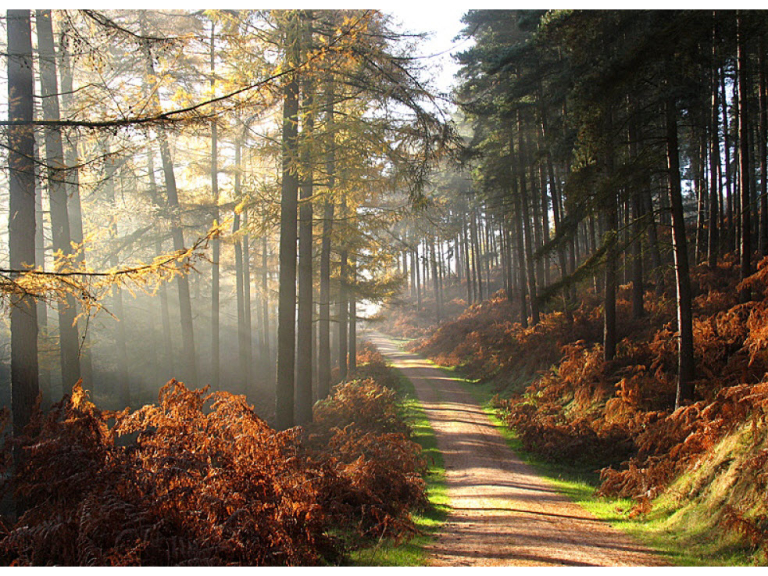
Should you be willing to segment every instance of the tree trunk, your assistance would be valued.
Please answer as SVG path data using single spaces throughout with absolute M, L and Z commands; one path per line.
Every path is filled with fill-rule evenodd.
M 251 282 L 250 252 L 249 219 L 248 208 L 245 208 L 242 214 L 242 226 L 244 233 L 241 240 L 243 264 L 241 274 L 242 275 L 244 304 L 243 310 L 244 314 L 243 323 L 245 349 L 247 368 L 245 376 L 247 384 L 247 391 L 253 391 L 253 347 Z
M 512 192 L 515 211 L 515 216 L 514 220 L 515 226 L 514 235 L 517 241 L 518 287 L 519 285 L 520 311 L 520 322 L 523 329 L 528 327 L 527 285 L 526 278 L 525 253 L 521 203 L 521 199 L 518 192 L 517 178 L 514 175 L 511 179 L 513 188 Z
M 669 195 L 672 219 L 672 233 L 677 293 L 677 318 L 679 335 L 678 360 L 678 379 L 675 406 L 679 407 L 684 403 L 693 399 L 694 388 L 693 381 L 695 374 L 692 322 L 692 297 L 689 272 L 688 253 L 680 178 L 679 152 L 677 130 L 677 113 L 674 100 L 668 99 L 665 108 L 666 141 Z
M 355 291 L 356 291 L 356 277 L 357 273 L 356 264 L 356 257 L 352 256 L 350 260 L 350 278 L 351 284 L 349 294 L 349 331 L 348 338 L 349 350 L 348 373 L 354 377 L 357 367 L 356 361 L 357 353 L 357 303 Z
M 439 282 L 438 265 L 434 241 L 429 241 L 430 254 L 430 258 L 432 266 L 435 303 L 435 312 L 436 320 L 439 324 L 441 318 L 440 295 L 439 290 Z
M 34 86 L 30 15 L 30 10 L 7 10 L 8 120 L 30 123 L 8 127 L 9 205 L 9 265 L 12 270 L 22 270 L 27 266 L 35 266 L 35 144 L 33 126 L 33 96 Z M 10 301 L 11 359 L 11 401 L 13 434 L 18 437 L 30 420 L 39 391 L 37 332 L 37 311 L 34 298 L 28 295 L 11 295 Z M 17 503 L 17 513 L 23 509 L 23 503 Z M 19 273 L 12 273 L 12 278 L 17 277 Z
M 692 140 L 697 143 L 698 153 L 693 155 L 694 156 L 692 164 L 695 190 L 697 201 L 697 212 L 695 244 L 695 252 L 694 265 L 701 262 L 706 252 L 704 245 L 706 241 L 704 224 L 707 219 L 707 207 L 708 193 L 704 174 L 707 154 L 706 140 L 699 127 L 692 129 Z
M 262 284 L 261 293 L 262 323 L 262 337 L 261 360 L 262 369 L 265 371 L 265 379 L 270 382 L 272 378 L 272 360 L 270 336 L 270 322 L 269 307 L 270 303 L 269 292 L 268 243 L 265 224 L 264 233 L 262 239 Z M 265 215 L 264 220 L 267 220 Z
M 215 236 L 211 241 L 212 257 L 211 318 L 211 388 L 217 391 L 220 387 L 220 255 L 220 240 Z M 211 189 L 213 213 L 213 225 L 218 227 L 220 217 L 219 213 L 218 160 L 218 128 L 217 121 L 214 117 L 211 121 Z M 211 76 L 210 81 L 211 93 L 215 95 L 215 23 L 211 22 L 210 69 Z
M 632 319 L 641 319 L 644 315 L 644 290 L 643 267 L 642 236 L 643 222 L 645 214 L 640 186 L 645 187 L 645 179 L 639 184 L 633 184 L 631 189 L 632 233 L 631 253 L 632 263 Z M 636 122 L 632 121 L 629 126 L 629 147 L 632 158 L 636 159 L 638 155 L 637 144 L 639 140 L 639 135 Z M 631 103 L 634 112 L 636 111 L 633 103 Z
M 748 99 L 747 55 L 745 49 L 745 40 L 742 25 L 742 13 L 737 11 L 737 63 L 739 98 L 739 118 L 738 122 L 739 138 L 740 213 L 741 211 L 740 275 L 741 281 L 751 275 L 751 257 L 750 202 L 749 143 L 748 124 L 749 120 Z M 751 300 L 751 292 L 749 288 L 745 288 L 740 291 L 739 297 L 742 303 Z
M 115 339 L 116 364 L 118 375 L 117 381 L 112 383 L 113 391 L 116 387 L 121 409 L 131 405 L 131 392 L 128 383 L 128 364 L 126 326 L 128 319 L 124 312 L 124 305 L 121 287 L 117 286 L 113 292 L 112 304 L 114 315 L 117 320 Z M 106 161 L 105 188 L 105 196 L 115 207 L 117 203 L 114 186 L 116 169 L 115 162 L 110 152 L 109 145 L 103 144 Z M 117 246 L 118 235 L 117 220 L 113 219 L 110 228 L 110 236 L 116 246 L 112 253 L 110 264 L 115 269 L 119 263 L 119 250 Z
M 170 322 L 170 314 L 167 290 L 167 283 L 162 283 L 160 287 L 161 318 L 163 334 L 164 352 L 165 350 L 164 359 L 167 364 L 167 374 L 161 375 L 161 382 L 168 380 L 175 375 L 173 343 Z M 157 189 L 154 164 L 154 155 L 152 149 L 148 148 L 147 152 L 148 162 L 148 171 L 150 195 L 153 201 L 158 207 L 162 206 Z M 159 255 L 163 253 L 162 240 L 157 239 L 155 243 L 155 252 Z
M 617 216 L 616 198 L 612 196 L 605 199 L 604 212 L 607 244 L 604 280 L 604 323 L 603 328 L 604 360 L 609 361 L 615 357 L 617 340 L 616 329 L 616 262 L 617 258 L 616 249 L 616 237 L 618 225 Z
M 250 318 L 248 313 L 250 309 L 250 301 L 246 302 L 246 293 L 250 288 L 250 275 L 248 269 L 248 264 L 244 257 L 244 249 L 247 245 L 247 236 L 236 240 L 235 245 L 235 266 L 238 334 L 239 369 L 240 377 L 244 383 L 244 392 L 249 391 L 251 379 L 251 369 L 252 359 L 251 355 Z M 236 201 L 242 202 L 242 195 L 241 185 L 242 173 L 241 142 L 239 138 L 235 143 L 235 159 L 234 192 Z M 234 216 L 232 233 L 235 235 L 240 231 L 241 217 L 240 211 L 236 210 Z M 243 211 L 244 218 L 247 212 Z
M 185 273 L 177 277 L 183 350 L 182 357 L 183 372 L 182 377 L 193 383 L 197 382 L 197 360 L 194 335 L 189 279 Z M 157 133 L 166 187 L 167 201 L 170 214 L 173 248 L 177 251 L 185 249 L 180 208 L 173 163 L 169 144 L 164 126 L 159 126 Z M 146 70 L 149 77 L 155 77 L 153 60 L 148 45 L 145 41 L 144 46 L 146 62 Z M 146 16 L 142 16 L 140 22 L 142 35 L 146 35 Z M 155 105 L 160 107 L 159 97 L 155 91 Z
M 64 143 L 64 161 L 66 168 L 66 181 L 68 214 L 70 226 L 70 240 L 81 248 L 76 256 L 76 263 L 84 269 L 86 264 L 86 252 L 84 243 L 83 222 L 79 181 L 78 136 L 74 134 L 69 134 Z M 65 113 L 71 109 L 74 91 L 73 86 L 73 76 L 71 68 L 69 51 L 70 33 L 68 24 L 63 26 L 59 38 L 59 69 L 61 92 L 61 103 L 64 107 Z M 94 387 L 92 363 L 92 353 L 90 343 L 90 335 L 87 329 L 88 316 L 78 320 L 78 332 L 82 334 L 80 344 L 80 374 L 85 385 L 93 391 Z
M 531 321 L 534 326 L 539 323 L 539 316 L 538 303 L 536 297 L 537 291 L 536 284 L 535 268 L 533 258 L 532 235 L 532 226 L 528 209 L 528 198 L 526 182 L 526 149 L 524 145 L 522 116 L 518 110 L 517 120 L 519 151 L 519 166 L 520 186 L 519 190 L 522 221 L 525 254 L 526 274 L 528 285 L 528 292 L 530 300 Z
M 760 167 L 760 180 L 759 203 L 760 216 L 759 225 L 759 249 L 762 256 L 768 255 L 768 152 L 766 144 L 768 140 L 768 82 L 766 78 L 765 43 L 765 36 L 761 34 L 758 52 L 759 58 L 759 121 L 758 152 Z
M 461 229 L 462 236 L 464 264 L 467 289 L 467 305 L 469 306 L 474 303 L 473 292 L 473 285 L 470 267 L 470 254 L 468 246 L 468 237 L 466 216 L 466 212 L 462 214 L 462 231 Z
M 35 189 L 35 214 L 36 218 L 35 243 L 35 261 L 38 267 L 45 269 L 45 238 L 44 217 L 42 201 L 42 190 L 39 186 Z M 42 408 L 47 410 L 53 402 L 59 399 L 54 397 L 51 380 L 51 369 L 45 361 L 39 364 L 39 385 L 42 395 Z M 44 300 L 38 300 L 36 304 L 38 324 L 38 348 L 45 350 L 48 334 L 48 303 Z
M 616 281 L 618 227 L 617 194 L 608 191 L 604 200 L 603 210 L 604 222 L 604 241 L 607 245 L 605 256 L 604 291 L 604 317 L 603 334 L 604 356 L 605 361 L 610 361 L 614 359 L 616 352 L 617 337 L 616 330 L 616 297 L 617 279 Z M 609 141 L 604 158 L 606 174 L 612 175 L 614 171 L 613 143 Z M 606 114 L 605 133 L 610 136 L 613 132 L 613 123 L 612 112 L 610 109 Z
M 294 426 L 295 349 L 297 237 L 297 215 L 299 182 L 296 163 L 298 126 L 298 102 L 299 90 L 297 72 L 289 75 L 283 89 L 282 160 L 280 231 L 278 320 L 276 388 L 276 428 L 281 431 Z M 289 54 L 287 64 L 289 68 L 295 66 L 299 59 L 298 14 L 294 12 L 288 17 L 287 48 Z
M 719 102 L 718 95 L 719 80 L 716 59 L 717 33 L 713 22 L 712 42 L 711 87 L 710 110 L 710 148 L 709 152 L 710 178 L 709 190 L 710 194 L 710 201 L 707 255 L 708 265 L 712 268 L 717 266 L 720 239 L 719 234 L 722 218 L 719 214 L 719 200 L 721 196 L 720 167 L 720 149 L 718 113 Z
M 728 222 L 725 241 L 721 240 L 728 251 L 733 249 L 734 227 L 734 208 L 733 203 L 734 193 L 733 176 L 731 162 L 731 142 L 728 109 L 728 102 L 726 90 L 726 73 L 723 69 L 720 78 L 720 96 L 722 104 L 722 121 L 724 138 L 723 147 L 724 152 L 725 182 L 726 198 Z
M 312 258 L 313 236 L 313 209 L 311 200 L 313 193 L 313 161 L 312 143 L 314 128 L 313 104 L 314 94 L 314 86 L 311 78 L 304 81 L 303 90 L 304 124 L 302 128 L 301 166 L 303 176 L 300 189 L 301 204 L 299 210 L 299 253 L 298 276 L 298 304 L 296 390 L 296 424 L 305 425 L 312 421 L 312 375 L 313 337 L 312 315 L 313 309 L 313 273 Z M 304 32 L 307 43 L 307 48 L 311 50 L 311 23 Z M 307 16 L 307 22 L 311 22 L 311 16 Z
M 472 248 L 473 255 L 472 259 L 473 263 L 473 276 L 476 288 L 477 288 L 477 301 L 482 302 L 484 298 L 480 262 L 480 249 L 478 235 L 477 216 L 476 211 L 473 207 L 470 217 L 471 218 L 470 225 Z
M 416 291 L 417 299 L 417 311 L 421 311 L 422 303 L 420 268 L 418 248 L 418 243 L 414 248 L 412 257 L 414 262 Z
M 66 179 L 62 139 L 60 128 L 54 126 L 45 128 L 46 167 L 50 205 L 53 249 L 66 257 L 72 254 L 72 248 L 67 204 Z M 40 71 L 41 98 L 44 119 L 55 122 L 60 120 L 56 63 L 50 10 L 37 10 L 36 14 Z M 76 322 L 76 311 L 74 297 L 68 294 L 65 300 L 60 300 L 58 306 L 62 383 L 63 390 L 66 394 L 80 378 L 79 343 Z
M 326 129 L 329 135 L 329 143 L 325 154 L 326 158 L 327 187 L 324 203 L 323 223 L 321 241 L 319 310 L 318 365 L 318 396 L 320 400 L 324 399 L 330 394 L 331 376 L 331 332 L 330 328 L 331 262 L 331 239 L 334 214 L 334 202 L 333 197 L 335 185 L 335 143 L 332 137 L 334 133 L 334 94 L 333 79 L 329 78 L 326 89 L 325 115 Z

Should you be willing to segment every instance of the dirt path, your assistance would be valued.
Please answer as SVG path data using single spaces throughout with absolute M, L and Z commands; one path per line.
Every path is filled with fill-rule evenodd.
M 513 453 L 475 400 L 457 383 L 416 355 L 401 351 L 392 341 L 380 334 L 370 333 L 369 338 L 390 361 L 412 381 L 437 437 L 438 446 L 445 458 L 446 482 L 452 510 L 442 531 L 430 548 L 434 565 L 465 566 L 471 565 L 568 566 L 656 566 L 666 564 L 663 560 L 557 492 Z

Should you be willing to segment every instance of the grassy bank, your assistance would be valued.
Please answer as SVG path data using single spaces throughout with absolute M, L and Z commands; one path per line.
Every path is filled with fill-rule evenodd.
M 428 562 L 423 547 L 432 540 L 435 533 L 444 522 L 449 510 L 449 503 L 444 481 L 445 471 L 442 455 L 437 448 L 436 438 L 425 413 L 418 400 L 412 383 L 395 369 L 391 369 L 398 375 L 401 394 L 401 415 L 413 431 L 413 439 L 421 445 L 428 467 L 428 472 L 426 477 L 428 498 L 430 505 L 428 509 L 413 516 L 419 534 L 407 541 L 399 543 L 390 539 L 381 540 L 375 546 L 355 551 L 350 556 L 350 564 L 360 566 L 425 566 Z
M 600 519 L 631 536 L 639 543 L 657 551 L 671 564 L 681 566 L 732 566 L 765 565 L 766 559 L 758 552 L 747 545 L 733 532 L 726 534 L 716 526 L 715 520 L 721 512 L 723 494 L 709 488 L 700 488 L 714 482 L 705 476 L 712 471 L 703 466 L 700 471 L 682 476 L 667 490 L 654 500 L 648 513 L 632 517 L 631 512 L 637 503 L 633 500 L 601 497 L 594 495 L 600 481 L 597 471 L 546 461 L 525 450 L 519 438 L 499 418 L 491 403 L 493 397 L 501 387 L 498 382 L 480 382 L 465 378 L 456 369 L 443 367 L 432 363 L 448 377 L 458 381 L 484 409 L 494 425 L 498 427 L 508 444 L 522 460 L 530 465 L 556 489 Z M 738 431 L 721 442 L 709 468 L 722 468 L 732 462 L 735 467 L 739 460 L 733 447 L 744 445 Z M 501 392 L 502 395 L 522 386 L 523 382 L 510 381 Z M 702 495 L 694 498 L 689 497 L 697 484 Z

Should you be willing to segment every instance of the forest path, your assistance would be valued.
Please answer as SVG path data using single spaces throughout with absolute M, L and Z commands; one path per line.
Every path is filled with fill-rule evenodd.
M 461 385 L 417 355 L 402 351 L 394 341 L 379 333 L 370 332 L 365 335 L 413 384 L 436 435 L 438 447 L 444 456 L 447 489 L 452 510 L 441 531 L 428 550 L 435 566 L 480 566 L 507 565 L 532 566 L 657 566 L 666 564 L 664 560 L 559 493 L 514 454 L 477 402 Z

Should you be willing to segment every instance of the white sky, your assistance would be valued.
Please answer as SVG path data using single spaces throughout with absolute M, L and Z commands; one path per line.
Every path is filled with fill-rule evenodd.
M 441 6 L 425 2 L 412 2 L 410 6 L 405 4 L 397 4 L 394 9 L 383 9 L 384 12 L 390 13 L 403 24 L 404 30 L 411 32 L 430 32 L 430 38 L 423 44 L 418 56 L 434 56 L 429 60 L 434 60 L 441 69 L 435 79 L 435 83 L 440 91 L 447 92 L 452 82 L 453 74 L 459 69 L 450 54 L 465 49 L 469 45 L 467 40 L 453 41 L 462 29 L 461 17 L 469 9 L 467 4 L 460 4 L 452 1 Z

